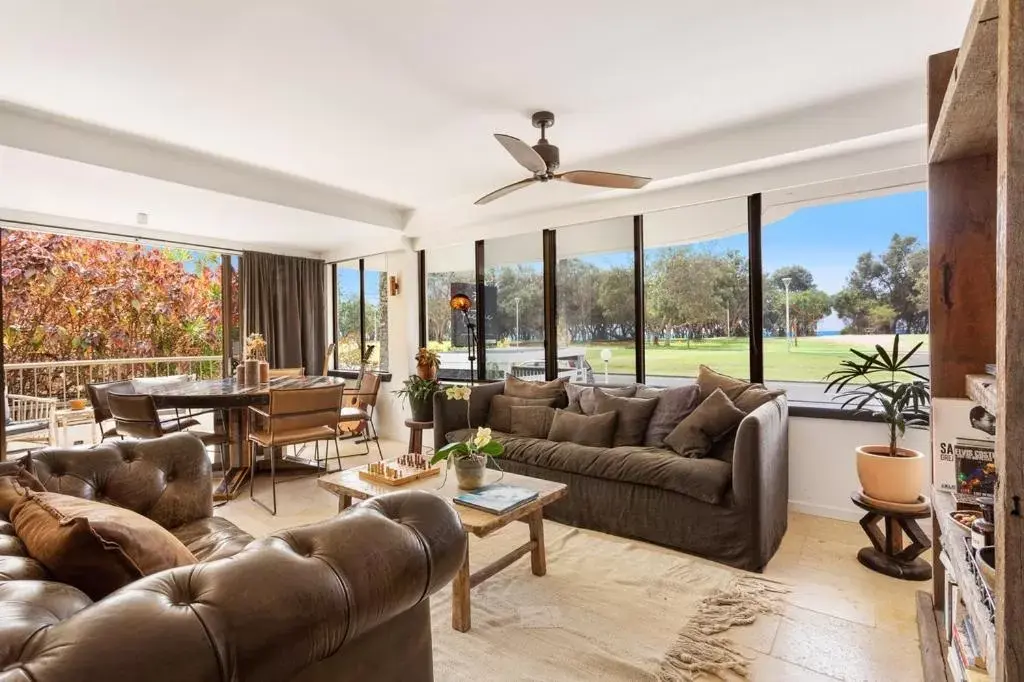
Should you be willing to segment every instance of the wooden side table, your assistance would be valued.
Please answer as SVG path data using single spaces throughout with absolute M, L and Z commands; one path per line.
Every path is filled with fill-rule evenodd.
M 873 546 L 862 548 L 856 556 L 861 564 L 877 572 L 900 579 L 922 581 L 929 580 L 932 575 L 932 566 L 926 561 L 919 558 L 920 554 L 931 547 L 931 542 L 917 523 L 917 519 L 929 518 L 931 514 L 930 506 L 918 511 L 898 511 L 879 507 L 861 498 L 858 492 L 851 493 L 851 502 L 868 512 L 859 522 Z M 909 546 L 904 547 L 903 533 L 912 541 Z M 884 532 L 879 528 L 878 521 L 884 521 Z
M 422 454 L 423 448 L 423 430 L 433 428 L 433 421 L 418 421 L 411 419 L 406 419 L 404 423 L 410 430 L 408 446 L 408 452 L 413 453 Z

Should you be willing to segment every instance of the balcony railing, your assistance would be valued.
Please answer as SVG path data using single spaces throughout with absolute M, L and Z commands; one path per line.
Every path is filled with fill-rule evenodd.
M 5 385 L 9 393 L 32 396 L 57 398 L 62 406 L 66 406 L 70 399 L 87 397 L 85 385 L 90 383 L 129 380 L 136 378 L 187 374 L 199 379 L 218 378 L 222 376 L 222 357 L 218 355 L 204 356 L 76 360 L 4 364 Z

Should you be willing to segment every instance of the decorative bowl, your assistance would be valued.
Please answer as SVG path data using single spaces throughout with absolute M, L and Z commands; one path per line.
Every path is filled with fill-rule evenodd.
M 74 399 L 69 399 L 69 406 L 71 410 L 84 410 L 88 405 L 88 401 L 85 399 L 78 398 Z

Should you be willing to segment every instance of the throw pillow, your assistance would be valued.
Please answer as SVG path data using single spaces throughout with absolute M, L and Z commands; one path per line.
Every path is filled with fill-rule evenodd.
M 510 411 L 510 433 L 520 436 L 541 439 L 547 438 L 555 412 L 554 407 L 542 406 L 511 406 Z
M 30 469 L 26 468 L 19 462 L 5 462 L 0 464 L 0 516 L 9 519 L 11 511 L 17 503 L 27 496 L 29 491 L 40 492 L 45 492 L 46 489 Z
M 644 439 L 644 446 L 660 448 L 664 447 L 664 439 L 680 422 L 696 408 L 700 401 L 700 390 L 697 384 L 660 389 L 643 386 L 637 387 L 636 398 L 658 397 L 659 401 L 650 419 Z
M 596 387 L 590 386 L 583 386 L 569 383 L 565 386 L 570 406 L 577 405 L 581 413 L 589 415 L 596 414 L 596 397 L 594 391 Z M 637 389 L 636 383 L 621 387 L 602 387 L 601 389 L 607 395 L 619 397 L 633 397 Z
M 585 446 L 611 448 L 614 440 L 617 413 L 611 412 L 595 415 L 579 415 L 560 409 L 555 412 L 547 439 L 556 442 L 570 442 Z
M 561 378 L 546 383 L 526 381 L 510 375 L 505 378 L 504 395 L 511 397 L 533 399 L 554 399 L 555 407 L 565 407 L 568 402 L 566 397 L 565 388 L 568 378 Z
M 127 509 L 61 494 L 48 493 L 30 493 L 14 507 L 10 515 L 17 536 L 22 540 L 30 556 L 45 566 L 56 579 L 78 588 L 95 601 L 141 577 L 169 568 L 194 564 L 196 559 L 183 544 L 169 532 L 151 520 Z
M 665 438 L 665 443 L 675 452 L 686 457 L 702 458 L 710 453 L 715 442 L 725 437 L 736 428 L 746 415 L 737 408 L 721 389 L 716 389 Z
M 758 384 L 754 384 L 740 395 L 734 402 L 735 406 L 746 414 L 784 394 L 785 390 L 772 390 Z
M 535 399 L 516 397 L 512 397 L 505 395 L 495 395 L 491 400 L 486 425 L 496 431 L 507 433 L 511 433 L 511 407 L 516 406 L 533 406 L 554 407 L 556 398 L 541 398 Z
M 720 389 L 733 402 L 745 391 L 756 384 L 719 373 L 704 365 L 700 365 L 698 374 L 697 383 L 700 389 L 701 401 L 706 400 L 716 389 Z
M 609 412 L 614 412 L 618 415 L 616 429 L 613 441 L 614 447 L 642 445 L 652 415 L 659 401 L 659 397 L 649 398 L 627 398 L 607 395 L 602 389 L 596 388 L 594 392 L 596 397 L 596 413 L 601 414 Z

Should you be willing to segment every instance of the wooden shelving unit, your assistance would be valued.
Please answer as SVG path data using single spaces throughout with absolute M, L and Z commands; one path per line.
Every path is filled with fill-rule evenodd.
M 964 536 L 947 517 L 954 501 L 947 492 L 933 495 L 933 595 L 919 594 L 919 627 L 924 668 L 933 676 L 954 674 L 947 668 L 948 642 L 935 641 L 950 605 L 945 603 L 946 570 L 957 583 L 970 620 L 985 641 L 990 678 L 997 682 L 1024 681 L 1024 514 L 1019 511 L 1024 492 L 1024 314 L 1024 176 L 1024 0 L 976 0 L 960 49 L 930 56 L 928 61 L 930 349 L 933 399 L 971 398 L 996 416 L 996 464 L 999 478 L 995 508 L 996 577 L 993 591 L 994 619 L 982 610 L 982 594 L 970 572 Z M 993 363 L 1000 369 L 995 377 L 984 373 L 986 364 Z

